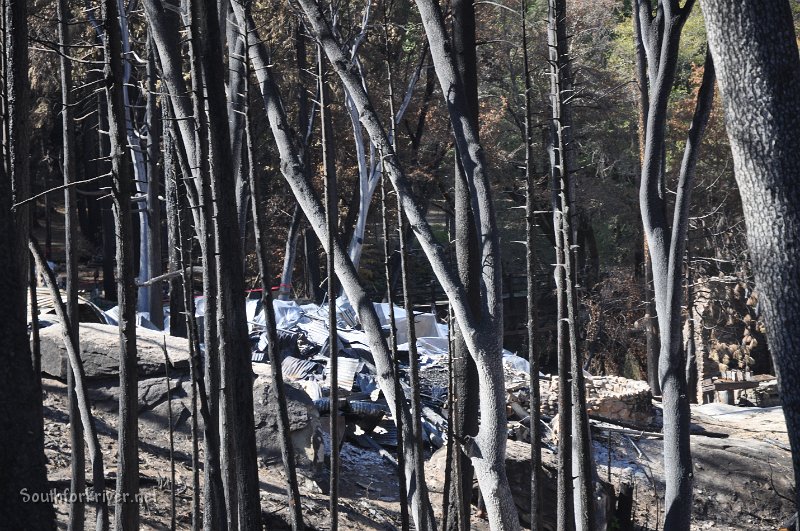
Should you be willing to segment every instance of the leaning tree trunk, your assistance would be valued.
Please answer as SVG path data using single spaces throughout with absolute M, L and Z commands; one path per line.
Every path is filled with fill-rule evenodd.
M 115 530 L 120 531 L 133 531 L 139 528 L 139 474 L 138 451 L 138 384 L 136 350 L 136 289 L 134 281 L 133 256 L 130 248 L 131 240 L 131 156 L 125 129 L 125 110 L 122 81 L 123 77 L 123 58 L 119 20 L 118 3 L 113 0 L 104 0 L 102 6 L 104 31 L 105 85 L 108 110 L 108 120 L 112 169 L 112 195 L 116 234 L 116 270 L 120 341 L 119 374 L 118 466 L 115 507 Z
M 326 248 L 328 244 L 327 226 L 323 206 L 304 171 L 292 138 L 289 134 L 290 129 L 276 85 L 267 66 L 269 64 L 266 47 L 260 41 L 254 40 L 250 50 L 250 55 L 263 97 L 265 109 L 281 160 L 281 170 L 317 237 Z M 358 313 L 359 319 L 365 331 L 376 362 L 378 383 L 386 396 L 389 407 L 394 416 L 403 415 L 404 439 L 410 437 L 410 414 L 405 403 L 401 410 L 397 410 L 395 401 L 393 360 L 381 331 L 381 326 L 371 300 L 359 283 L 357 274 L 343 246 L 334 238 L 335 254 L 335 271 L 348 299 Z M 240 4 L 234 2 L 233 7 L 240 24 L 246 25 L 249 34 L 256 35 L 255 24 L 250 13 Z M 430 501 L 417 495 L 410 499 L 416 521 L 422 513 L 431 512 Z M 413 447 L 406 447 L 406 470 L 408 481 L 416 481 L 414 470 L 409 465 L 412 461 Z
M 41 272 L 50 291 L 56 313 L 61 323 L 61 330 L 67 352 L 68 368 L 72 373 L 72 379 L 74 383 L 75 405 L 82 428 L 80 444 L 88 446 L 92 472 L 92 486 L 94 501 L 96 508 L 96 531 L 106 531 L 109 526 L 108 507 L 105 490 L 104 460 L 97 432 L 86 385 L 85 373 L 78 345 L 71 339 L 77 336 L 74 330 L 80 326 L 76 316 L 70 316 L 68 306 L 62 301 L 55 275 L 49 267 L 44 256 L 35 240 L 31 237 L 29 247 L 38 268 Z
M 69 20 L 71 16 L 67 0 L 59 0 L 57 6 L 62 108 L 62 170 L 64 181 L 64 247 L 66 267 L 66 313 L 71 323 L 78 323 L 78 268 L 76 250 L 77 241 L 76 190 L 71 184 L 75 177 L 75 139 L 72 108 L 72 65 L 69 59 Z M 80 418 L 73 374 L 68 360 L 67 371 L 67 384 L 70 431 L 71 465 L 70 492 L 82 493 L 86 490 L 85 471 L 85 456 L 83 436 L 83 425 Z M 74 502 L 69 504 L 69 516 L 68 527 L 69 531 L 83 531 L 85 524 L 85 502 L 80 497 Z M 73 326 L 69 338 L 72 348 L 79 353 L 79 326 Z
M 7 434 L 0 438 L 0 468 L 3 472 L 3 479 L 0 483 L 0 521 L 10 529 L 54 529 L 55 518 L 52 503 L 26 503 L 21 492 L 44 493 L 48 490 L 44 445 L 41 394 L 37 381 L 40 377 L 32 368 L 26 325 L 26 289 L 29 271 L 27 245 L 29 213 L 27 208 L 13 209 L 13 205 L 27 196 L 29 131 L 28 126 L 29 106 L 27 1 L 7 0 L 2 3 L 3 56 L 4 96 L 0 113 L 6 142 L 0 167 L 0 236 L 0 289 L 4 299 L 0 312 L 0 341 L 3 363 L 0 369 L 0 433 Z
M 796 134 L 800 123 L 800 63 L 791 7 L 787 0 L 768 2 L 748 0 L 733 3 L 716 0 L 702 0 L 710 48 L 718 70 L 727 130 L 733 154 L 735 175 L 741 194 L 760 306 L 764 313 L 769 348 L 775 364 L 792 452 L 795 480 L 800 476 L 800 350 L 797 339 L 800 334 L 800 249 L 796 243 L 800 230 L 800 137 Z M 795 489 L 796 504 L 800 508 L 800 490 Z

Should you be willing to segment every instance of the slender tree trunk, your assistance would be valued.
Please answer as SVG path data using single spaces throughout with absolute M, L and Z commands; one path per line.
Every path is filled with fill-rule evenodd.
M 393 360 L 395 403 L 395 410 L 400 411 L 405 397 L 400 381 L 400 365 L 397 348 L 397 331 L 394 307 L 394 294 L 391 288 L 391 277 L 389 253 L 389 233 L 387 216 L 385 182 L 382 177 L 381 188 L 381 205 L 383 236 L 384 270 L 387 285 L 386 298 L 389 308 L 390 345 Z M 397 434 L 398 487 L 401 516 L 401 531 L 409 531 L 408 495 L 406 488 L 405 455 L 404 445 L 403 418 L 401 414 L 396 417 Z
M 233 164 L 229 133 L 223 71 L 220 30 L 217 18 L 207 15 L 214 12 L 216 4 L 213 0 L 195 0 L 191 2 L 193 27 L 200 45 L 197 50 L 207 96 L 207 105 L 209 132 L 209 152 L 210 186 L 214 202 L 213 229 L 216 237 L 217 323 L 219 338 L 220 370 L 224 390 L 220 412 L 226 415 L 228 424 L 223 423 L 223 442 L 230 445 L 235 481 L 239 528 L 251 530 L 260 529 L 261 519 L 253 411 L 252 372 L 250 365 L 250 348 L 247 333 L 244 294 L 244 277 L 241 262 L 242 253 L 236 215 L 235 187 L 228 170 Z
M 3 479 L 0 483 L 0 521 L 9 529 L 55 529 L 55 514 L 51 503 L 26 503 L 21 492 L 44 493 L 48 490 L 42 418 L 42 401 L 38 374 L 34 373 L 26 328 L 26 290 L 29 272 L 27 238 L 29 233 L 30 213 L 26 206 L 13 210 L 13 204 L 26 198 L 29 190 L 29 99 L 27 1 L 3 0 L 2 5 L 2 29 L 4 97 L 2 102 L 3 142 L 3 159 L 0 164 L 0 244 L 0 290 L 5 300 L 0 313 L 0 341 L 3 363 L 0 369 L 0 433 L 15 435 L 0 437 L 0 468 L 3 472 Z
M 321 49 L 318 49 L 318 70 L 322 153 L 324 177 L 324 188 L 327 229 L 327 283 L 329 344 L 329 375 L 331 412 L 329 429 L 331 444 L 329 501 L 330 519 L 330 529 L 334 531 L 338 529 L 339 478 L 340 460 L 339 433 L 338 417 L 339 412 L 337 314 L 334 272 L 336 235 L 338 223 L 338 202 L 336 186 L 336 175 L 334 142 L 328 105 L 329 97 L 324 63 L 325 59 Z
M 553 223 L 556 251 L 555 278 L 557 313 L 557 346 L 559 386 L 558 391 L 559 430 L 557 472 L 557 525 L 559 531 L 573 530 L 574 516 L 574 503 L 572 487 L 572 410 L 573 406 L 571 393 L 572 377 L 566 295 L 568 279 L 565 268 L 565 261 L 570 259 L 568 243 L 564 241 L 565 232 L 562 227 L 566 204 L 560 199 L 566 183 L 565 173 L 569 172 L 569 146 L 564 145 L 563 125 L 562 84 L 565 77 L 561 71 L 564 62 L 561 56 L 566 51 L 559 46 L 559 18 L 563 19 L 565 7 L 564 0 L 548 0 L 548 43 L 551 87 L 550 92 L 552 120 L 550 128 L 550 147 Z
M 383 168 L 381 168 L 380 182 L 381 192 L 381 207 L 383 238 L 384 268 L 386 284 L 386 299 L 389 308 L 390 346 L 393 361 L 395 401 L 395 410 L 400 411 L 405 400 L 405 395 L 401 385 L 400 364 L 397 347 L 397 331 L 394 306 L 394 291 L 392 287 L 391 265 L 389 250 L 389 225 L 387 217 L 386 190 Z M 396 417 L 397 439 L 398 484 L 401 516 L 401 531 L 409 531 L 409 522 L 407 481 L 404 445 L 408 443 L 403 435 L 403 419 L 401 414 Z M 390 58 L 391 49 L 388 31 L 388 7 L 384 5 L 384 41 L 386 60 L 387 84 L 389 96 L 389 108 L 391 117 L 395 115 L 394 106 L 393 74 Z M 393 120 L 391 131 L 393 146 L 396 150 L 396 133 Z M 445 510 L 449 508 L 445 504 Z
M 246 56 L 244 63 L 244 138 L 246 142 L 247 176 L 250 191 L 254 228 L 260 275 L 262 282 L 262 305 L 264 313 L 273 390 L 278 407 L 278 429 L 280 437 L 281 454 L 287 481 L 286 487 L 289 506 L 290 523 L 293 531 L 301 531 L 305 528 L 295 464 L 294 448 L 291 440 L 289 419 L 282 372 L 282 360 L 279 348 L 277 329 L 270 282 L 271 276 L 269 265 L 269 244 L 267 238 L 267 222 L 266 213 L 263 203 L 266 195 L 261 180 L 257 177 L 255 172 L 253 142 L 250 123 L 251 119 L 249 100 L 250 73 Z M 245 43 L 244 51 L 250 49 Z M 246 44 L 250 37 L 245 36 Z
M 158 165 L 159 161 L 159 133 L 161 128 L 159 122 L 159 112 L 157 105 L 155 52 L 152 40 L 148 35 L 147 46 L 147 82 L 146 115 L 145 120 L 147 128 L 146 149 L 147 198 L 146 202 L 147 212 L 147 253 L 149 277 L 140 279 L 146 281 L 162 273 L 161 216 L 161 203 L 159 197 L 161 193 L 161 179 Z M 150 321 L 160 329 L 164 328 L 162 282 L 157 282 L 146 288 L 150 291 L 148 295 L 149 303 L 148 311 Z
M 210 187 L 210 169 L 208 119 L 206 112 L 204 81 L 206 75 L 200 61 L 202 45 L 193 10 L 190 23 L 190 46 L 189 51 L 191 70 L 193 113 L 196 126 L 194 131 L 181 131 L 184 145 L 194 146 L 193 166 L 197 168 L 197 173 L 194 177 L 200 202 L 201 224 L 197 229 L 203 263 L 203 288 L 205 303 L 203 327 L 205 350 L 204 385 L 208 392 L 209 419 L 204 419 L 204 426 L 211 425 L 204 438 L 206 449 L 205 459 L 204 506 L 204 530 L 235 528 L 236 516 L 236 501 L 233 488 L 226 440 L 222 437 L 224 413 L 221 406 L 221 366 L 217 316 L 217 239 L 213 223 L 213 199 Z M 180 107 L 182 99 L 175 95 L 182 95 L 181 86 L 183 80 L 179 64 L 168 70 L 169 60 L 176 60 L 167 53 L 178 43 L 171 40 L 162 45 L 163 53 L 161 57 L 165 81 L 172 84 L 171 88 L 173 108 L 180 126 L 184 123 L 183 117 L 187 116 L 187 110 Z M 159 13 L 153 8 L 149 17 L 151 28 L 165 13 Z M 167 30 L 159 33 L 160 37 L 166 39 L 176 27 L 172 25 Z M 194 303 L 190 300 L 191 308 L 187 308 L 187 314 L 193 314 Z M 186 184 L 187 192 L 192 188 Z M 179 108 L 182 116 L 178 115 Z
M 295 205 L 290 224 L 287 231 L 287 235 L 282 272 L 278 296 L 279 300 L 289 300 L 292 292 L 292 284 L 293 270 L 296 256 L 298 240 L 301 234 L 302 212 L 299 205 Z
M 800 137 L 796 134 L 800 119 L 797 104 L 800 99 L 800 63 L 791 7 L 788 1 L 763 2 L 748 0 L 732 3 L 709 0 L 701 0 L 710 49 L 719 73 L 719 85 L 725 112 L 725 121 L 733 155 L 735 175 L 741 195 L 760 306 L 764 314 L 769 348 L 775 364 L 792 452 L 795 481 L 800 477 L 800 400 L 798 382 L 800 378 L 800 358 L 797 328 L 800 317 L 800 258 L 797 245 L 797 235 L 800 231 Z M 795 489 L 796 504 L 800 507 L 800 490 Z
M 309 143 L 313 122 L 313 108 L 309 116 L 307 91 L 302 79 L 308 68 L 306 52 L 306 38 L 301 20 L 298 21 L 295 27 L 295 50 L 297 69 L 298 119 L 297 123 L 298 133 L 298 148 L 303 165 L 303 170 L 307 172 L 311 171 Z M 295 204 L 290 224 L 287 231 L 287 236 L 278 299 L 283 300 L 289 300 L 292 292 L 292 281 L 297 251 L 297 244 L 300 236 L 303 217 L 302 210 L 299 205 Z M 316 299 L 313 290 L 309 289 L 308 298 Z
M 68 47 L 70 43 L 69 24 L 71 17 L 67 0 L 59 0 L 57 5 L 58 31 L 59 39 L 62 109 L 62 164 L 65 189 L 64 194 L 64 242 L 65 247 L 67 315 L 71 323 L 78 323 L 78 266 L 75 246 L 77 242 L 76 195 L 75 186 L 68 186 L 75 178 L 74 125 L 72 121 L 72 66 L 69 57 Z M 68 406 L 70 423 L 71 473 L 70 492 L 82 494 L 86 491 L 84 437 L 72 371 L 68 361 L 67 372 Z M 68 529 L 72 531 L 83 531 L 85 524 L 85 503 L 79 496 L 75 502 L 69 504 L 69 514 Z M 72 326 L 70 340 L 75 351 L 80 353 L 79 338 L 79 326 Z
M 179 212 L 186 200 L 183 191 L 183 187 L 178 180 L 179 171 L 176 167 L 175 154 L 175 144 L 170 132 L 169 122 L 173 120 L 169 103 L 165 98 L 162 102 L 163 146 L 163 168 L 166 204 L 168 267 L 169 271 L 183 270 L 184 264 L 192 265 L 187 257 L 190 250 L 191 240 L 187 241 L 181 237 L 182 233 L 189 230 L 186 226 L 182 227 Z M 180 275 L 169 279 L 169 325 L 170 335 L 176 337 L 187 337 L 186 321 L 183 291 L 183 285 Z
M 480 260 L 479 247 L 470 197 L 470 186 L 457 153 L 455 163 L 455 243 L 458 272 L 465 289 L 471 310 L 476 316 L 481 312 Z M 477 53 L 475 31 L 475 9 L 472 0 L 454 0 L 451 5 L 453 14 L 452 33 L 454 58 L 459 77 L 464 87 L 468 104 L 468 118 L 473 128 L 478 131 L 479 110 L 478 105 Z M 460 329 L 457 325 L 454 330 L 454 344 L 453 383 L 456 399 L 454 412 L 457 417 L 455 438 L 462 441 L 465 436 L 474 437 L 478 432 L 478 416 L 473 413 L 479 408 L 477 367 L 470 356 Z M 473 469 L 470 458 L 462 452 L 455 452 L 451 458 L 461 460 L 458 466 L 450 465 L 457 472 L 451 487 L 451 503 L 461 503 L 461 507 L 452 506 L 451 513 L 465 516 L 464 521 L 451 519 L 449 530 L 468 530 L 473 486 Z M 457 495 L 453 489 L 461 489 Z
M 125 128 L 125 113 L 122 80 L 123 70 L 118 5 L 114 0 L 104 0 L 102 4 L 102 14 L 104 29 L 104 43 L 106 92 L 112 169 L 112 195 L 116 234 L 117 292 L 119 307 L 119 329 L 120 339 L 119 372 L 120 384 L 118 435 L 118 465 L 115 507 L 115 530 L 120 531 L 132 531 L 139 528 L 138 402 L 138 383 L 136 349 L 136 290 L 134 281 L 133 256 L 130 248 L 131 238 L 131 159 Z
M 413 465 L 416 478 L 424 477 L 424 455 L 422 417 L 420 391 L 419 358 L 416 343 L 415 317 L 411 293 L 408 249 L 405 234 L 405 224 L 401 206 L 398 200 L 398 232 L 400 239 L 400 248 L 402 275 L 403 296 L 406 313 L 409 360 L 409 382 L 411 389 L 411 414 L 413 439 L 407 443 L 416 446 Z M 416 530 L 436 530 L 436 520 L 430 519 L 421 521 L 416 523 Z M 428 496 L 425 482 L 420 482 L 409 485 L 409 492 L 419 488 L 421 497 Z
M 525 139 L 526 215 L 526 246 L 527 336 L 528 358 L 530 369 L 530 407 L 529 428 L 531 448 L 531 479 L 530 524 L 531 531 L 542 531 L 542 467 L 541 444 L 542 430 L 540 418 L 541 400 L 539 380 L 540 367 L 538 339 L 538 305 L 536 279 L 535 228 L 536 224 L 535 213 L 535 181 L 533 155 L 533 135 L 532 80 L 528 55 L 527 0 L 523 0 L 520 10 L 523 63 L 525 86 L 524 100 L 525 104 Z

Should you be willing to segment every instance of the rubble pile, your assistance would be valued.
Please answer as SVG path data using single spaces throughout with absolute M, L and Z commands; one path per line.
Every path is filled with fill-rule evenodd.
M 587 410 L 590 416 L 635 425 L 646 426 L 654 422 L 655 410 L 652 404 L 652 395 L 649 385 L 645 382 L 617 376 L 593 376 L 585 373 L 585 381 Z M 557 375 L 540 375 L 541 413 L 547 417 L 555 417 L 558 413 L 558 398 L 559 380 Z M 529 402 L 529 389 L 518 382 L 507 386 L 509 393 L 509 404 L 512 409 L 517 409 L 518 405 L 527 410 Z

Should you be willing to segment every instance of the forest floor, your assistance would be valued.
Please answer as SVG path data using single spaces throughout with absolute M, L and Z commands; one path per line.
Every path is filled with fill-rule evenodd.
M 791 513 L 791 459 L 785 425 L 780 408 L 746 408 L 710 404 L 692 407 L 695 431 L 705 430 L 713 436 L 692 435 L 692 449 L 695 469 L 693 529 L 736 530 L 775 530 Z M 624 480 L 634 483 L 634 523 L 639 531 L 657 531 L 663 516 L 664 478 L 662 440 L 655 437 L 613 434 L 610 439 L 595 437 L 595 454 L 599 476 L 616 487 Z M 343 447 L 340 510 L 340 529 L 388 530 L 400 528 L 396 470 L 376 452 L 345 443 Z M 170 469 L 167 421 L 149 416 L 140 418 L 141 529 L 170 529 Z M 43 379 L 45 443 L 51 485 L 61 492 L 68 488 L 70 473 L 69 434 L 65 385 L 57 379 Z M 280 463 L 260 463 L 262 510 L 267 529 L 288 529 L 283 473 Z M 177 490 L 176 515 L 178 529 L 189 529 L 191 525 L 192 474 L 191 467 L 191 440 L 184 431 L 174 433 Z M 115 477 L 116 427 L 117 412 L 112 402 L 97 402 L 93 408 L 105 460 L 107 477 Z M 305 523 L 313 529 L 328 529 L 328 498 L 311 479 L 303 479 L 300 486 Z M 59 529 L 66 529 L 67 504 L 57 504 Z M 473 512 L 473 530 L 489 529 L 486 522 Z M 431 493 L 437 516 L 441 517 L 441 495 Z M 87 530 L 93 526 L 94 510 L 87 507 Z

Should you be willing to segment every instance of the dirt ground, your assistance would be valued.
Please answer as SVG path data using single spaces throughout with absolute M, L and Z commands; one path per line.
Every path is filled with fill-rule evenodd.
M 792 513 L 791 459 L 785 425 L 780 408 L 738 408 L 713 404 L 693 408 L 694 429 L 713 433 L 713 437 L 696 435 L 691 438 L 695 472 L 693 530 L 773 530 Z M 663 467 L 662 440 L 646 436 L 612 434 L 610 441 L 604 434 L 595 437 L 595 456 L 599 476 L 617 487 L 622 480 L 634 483 L 634 516 L 637 530 L 658 531 L 663 514 Z M 400 528 L 396 470 L 376 452 L 345 443 L 342 452 L 340 528 L 351 530 L 388 530 Z M 170 511 L 168 421 L 148 415 L 140 419 L 140 470 L 143 500 L 141 510 L 142 529 L 169 529 Z M 45 379 L 43 383 L 45 424 L 45 443 L 50 480 L 60 492 L 69 485 L 69 437 L 65 385 L 57 380 Z M 282 465 L 275 463 L 261 463 L 260 471 L 262 510 L 267 529 L 288 529 Z M 179 529 L 190 529 L 192 488 L 191 441 L 185 431 L 177 431 L 175 436 L 176 486 L 177 496 L 176 516 Z M 97 403 L 93 407 L 105 460 L 106 477 L 115 477 L 116 413 L 112 403 Z M 304 477 L 301 482 L 302 506 L 307 525 L 316 530 L 328 529 L 328 498 L 312 480 Z M 66 529 L 67 504 L 57 504 L 59 529 Z M 473 530 L 488 530 L 486 523 L 473 510 Z M 441 496 L 434 493 L 432 497 L 437 517 L 441 517 Z M 94 510 L 87 507 L 87 529 L 93 526 Z

